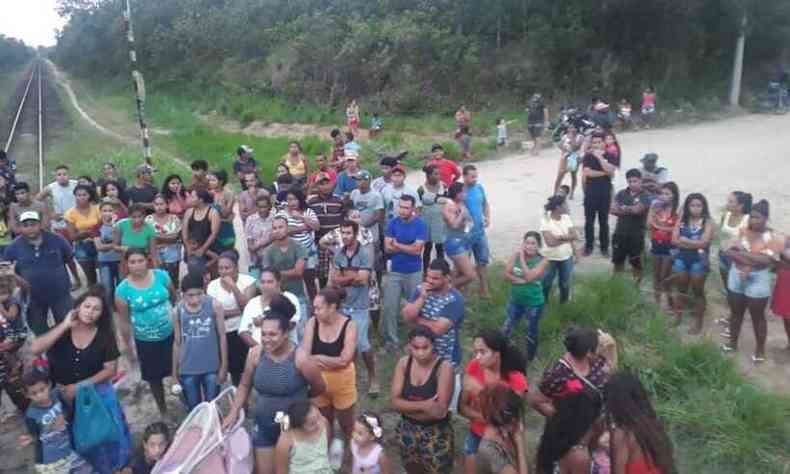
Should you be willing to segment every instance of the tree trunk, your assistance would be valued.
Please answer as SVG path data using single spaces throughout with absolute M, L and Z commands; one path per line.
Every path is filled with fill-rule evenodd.
M 747 17 L 745 13 L 742 18 L 738 37 L 736 43 L 733 65 L 733 69 L 729 99 L 729 105 L 734 108 L 739 107 L 739 101 L 741 90 L 741 85 L 743 70 L 743 60 L 745 45 L 747 26 Z

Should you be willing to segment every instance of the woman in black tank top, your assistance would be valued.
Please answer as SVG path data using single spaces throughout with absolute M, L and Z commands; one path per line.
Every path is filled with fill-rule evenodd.
M 342 289 L 326 288 L 317 295 L 314 302 L 315 316 L 306 323 L 305 333 L 300 345 L 300 351 L 311 357 L 319 367 L 327 387 L 325 392 L 311 401 L 317 406 L 331 427 L 336 414 L 340 426 L 348 442 L 355 424 L 354 407 L 357 400 L 356 375 L 354 361 L 356 350 L 357 331 L 355 323 L 348 317 L 338 311 L 345 293 Z
M 182 239 L 185 243 L 185 249 L 188 256 L 196 255 L 204 257 L 215 241 L 219 233 L 220 225 L 220 218 L 219 213 L 211 208 L 213 201 L 211 194 L 204 190 L 199 190 L 192 193 L 192 198 L 196 204 L 195 207 L 188 209 L 185 214 L 182 229 Z
M 392 404 L 402 415 L 397 430 L 402 462 L 406 472 L 445 473 L 453 472 L 454 435 L 450 420 L 449 406 L 454 387 L 454 376 L 451 364 L 437 356 L 434 350 L 434 334 L 424 327 L 418 326 L 409 335 L 410 356 L 403 357 L 396 366 L 391 387 L 391 396 Z

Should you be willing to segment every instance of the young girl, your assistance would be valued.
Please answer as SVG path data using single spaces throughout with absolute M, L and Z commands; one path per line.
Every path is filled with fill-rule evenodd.
M 381 443 L 383 439 L 383 426 L 380 418 L 376 413 L 366 412 L 359 416 L 354 426 L 354 430 L 352 434 L 351 451 L 353 458 L 352 474 L 388 474 L 392 472 L 390 462 Z
M 174 333 L 173 364 L 173 376 L 181 384 L 187 408 L 191 411 L 199 402 L 212 400 L 218 395 L 220 386 L 224 383 L 227 373 L 227 343 L 224 319 L 224 311 L 221 304 L 212 298 L 205 295 L 203 275 L 196 273 L 187 273 L 181 283 L 183 302 L 177 306 L 173 320 Z
M 673 304 L 666 281 L 671 274 L 672 266 L 672 258 L 670 254 L 672 247 L 672 233 L 678 220 L 679 192 L 677 185 L 673 182 L 668 182 L 661 186 L 657 199 L 652 204 L 648 213 L 647 224 L 650 231 L 651 245 L 651 253 L 653 257 L 653 278 L 654 302 L 660 305 L 662 294 L 666 293 L 671 308 Z
M 167 450 L 171 441 L 169 428 L 164 422 L 156 422 L 147 426 L 143 434 L 142 443 L 142 450 L 133 457 L 128 467 L 121 471 L 121 474 L 150 474 L 154 466 L 163 456 Z
M 153 199 L 154 213 L 146 216 L 145 222 L 153 226 L 157 233 L 156 241 L 159 253 L 159 257 L 165 270 L 168 272 L 173 282 L 179 282 L 179 269 L 181 258 L 182 248 L 179 242 L 181 231 L 181 219 L 175 214 L 169 212 L 168 203 L 164 196 L 160 194 Z
M 100 216 L 100 222 L 95 233 L 94 242 L 98 254 L 99 274 L 99 279 L 105 291 L 106 304 L 113 305 L 114 294 L 115 288 L 121 280 L 120 275 L 120 268 L 121 254 L 116 248 L 113 242 L 114 241 L 113 230 L 116 218 L 116 212 L 119 201 L 112 198 L 104 198 L 99 208 Z
M 278 411 L 275 420 L 280 423 L 282 432 L 277 442 L 275 450 L 275 461 L 277 474 L 334 474 L 330 466 L 328 450 L 328 422 L 321 414 L 318 409 L 305 400 L 300 400 L 292 403 L 289 407 L 287 415 Z
M 515 121 L 506 121 L 501 117 L 496 120 L 497 136 L 497 140 L 496 142 L 497 148 L 502 147 L 507 147 L 508 141 L 507 125 Z

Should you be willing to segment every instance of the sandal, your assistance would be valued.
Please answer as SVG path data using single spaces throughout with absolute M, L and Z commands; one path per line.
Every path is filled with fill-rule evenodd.
M 371 383 L 368 392 L 368 396 L 371 398 L 376 398 L 379 396 L 380 392 L 380 386 L 378 382 L 373 382 L 375 383 Z
M 765 362 L 766 361 L 765 357 L 759 357 L 755 355 L 754 354 L 751 358 L 752 362 L 755 364 L 760 364 Z
M 724 343 L 720 345 L 720 350 L 721 348 L 722 352 L 728 353 L 736 351 L 737 349 L 728 344 Z

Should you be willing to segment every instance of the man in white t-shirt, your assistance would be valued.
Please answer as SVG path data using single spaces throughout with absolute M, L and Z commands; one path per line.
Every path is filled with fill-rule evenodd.
M 294 344 L 298 344 L 299 338 L 299 328 L 303 327 L 302 314 L 306 312 L 299 302 L 298 298 L 292 293 L 286 291 L 282 292 L 280 287 L 281 279 L 280 274 L 276 269 L 266 268 L 261 271 L 258 284 L 249 287 L 246 293 L 249 296 L 257 290 L 260 294 L 249 299 L 242 314 L 238 330 L 239 336 L 249 347 L 253 347 L 261 343 L 261 324 L 266 310 L 271 308 L 279 310 L 287 316 L 290 316 L 291 326 L 289 337 Z M 283 304 L 286 300 L 291 305 Z
M 51 215 L 50 224 L 53 231 L 63 230 L 68 226 L 63 218 L 66 211 L 76 206 L 76 199 L 74 194 L 74 190 L 77 185 L 77 181 L 69 179 L 69 168 L 65 165 L 59 165 L 55 170 L 55 181 L 46 186 L 38 195 L 36 199 L 43 202 L 48 202 L 48 198 L 52 198 L 52 207 L 53 211 Z

